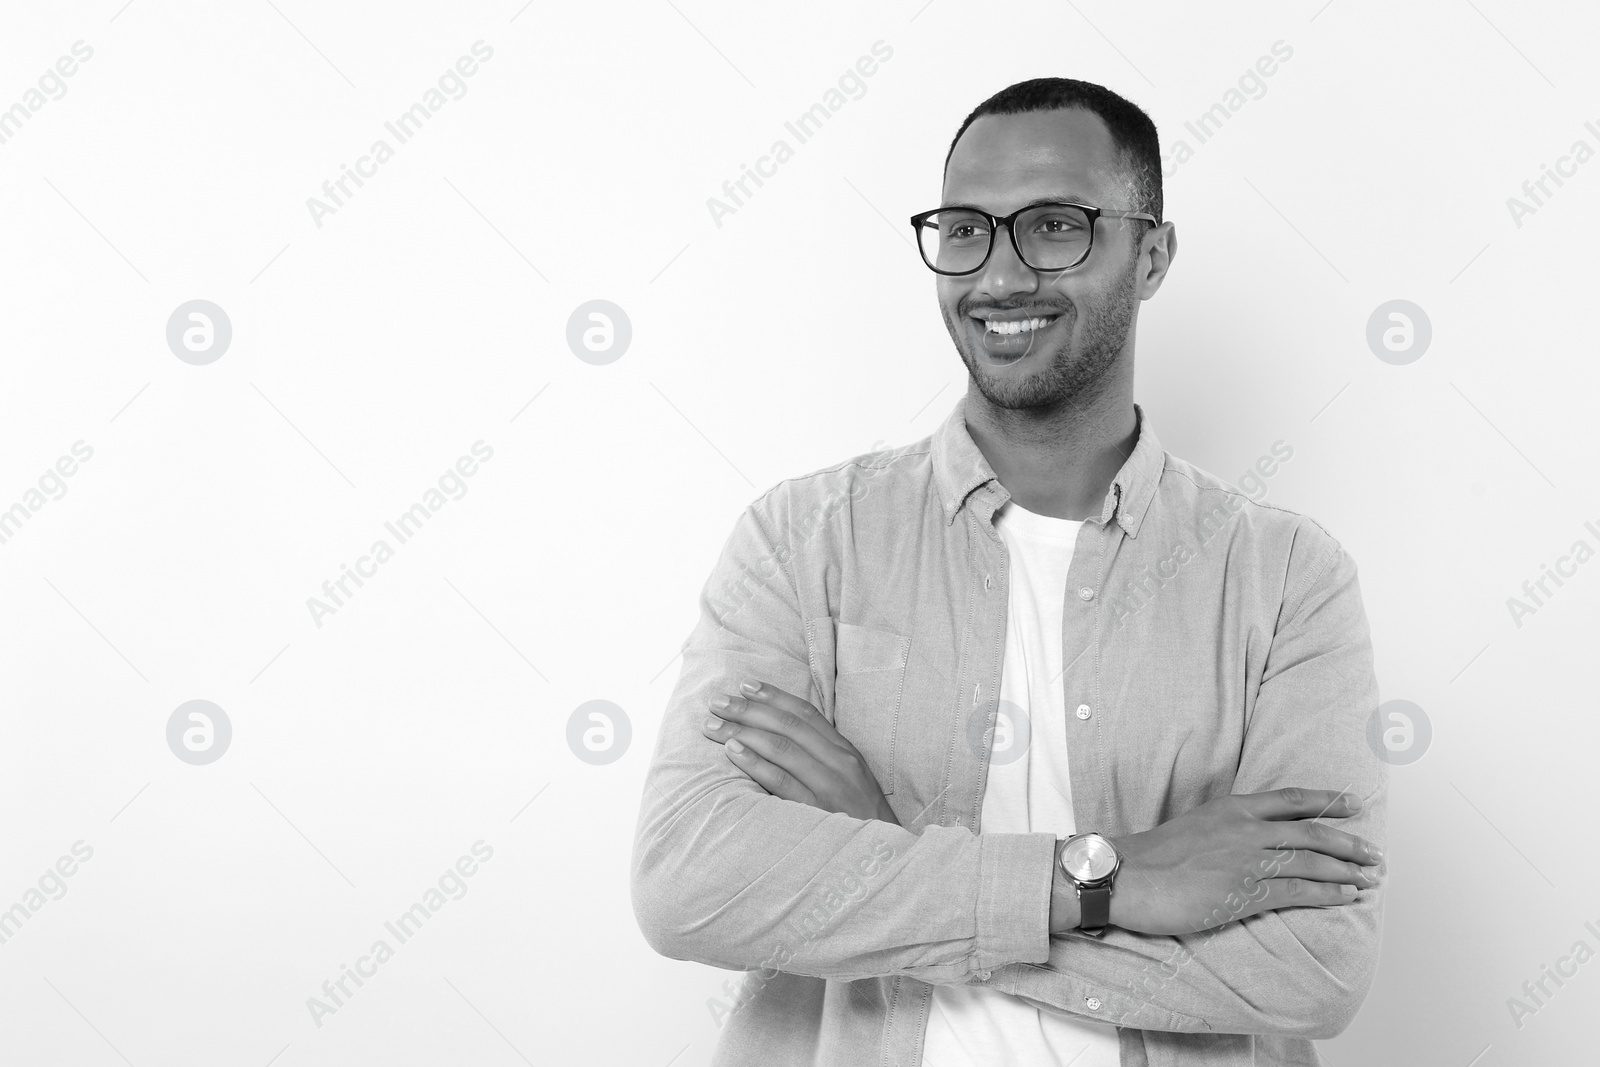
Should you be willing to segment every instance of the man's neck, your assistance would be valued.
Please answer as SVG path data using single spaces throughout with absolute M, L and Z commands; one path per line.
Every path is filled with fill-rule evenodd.
M 1137 420 L 1130 389 L 1111 388 L 1079 405 L 1069 401 L 1052 408 L 1007 409 L 994 406 L 970 383 L 964 411 L 969 434 L 1017 505 L 1031 512 L 1059 518 L 1080 520 L 1100 515 L 1110 485 L 1133 450 L 1137 439 Z

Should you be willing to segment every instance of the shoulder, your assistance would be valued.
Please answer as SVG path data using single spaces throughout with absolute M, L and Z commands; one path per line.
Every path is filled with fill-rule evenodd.
M 809 472 L 783 479 L 762 493 L 749 507 L 758 517 L 776 523 L 785 523 L 816 515 L 819 509 L 826 517 L 869 500 L 902 503 L 909 497 L 924 494 L 932 478 L 932 436 L 908 444 L 860 454 Z
M 1266 500 L 1268 483 L 1256 481 L 1257 491 L 1253 492 L 1166 452 L 1158 495 L 1164 517 L 1204 545 L 1220 539 L 1231 558 L 1251 558 L 1283 574 L 1285 601 L 1294 601 L 1332 569 L 1354 565 L 1336 537 L 1317 520 L 1308 515 Z

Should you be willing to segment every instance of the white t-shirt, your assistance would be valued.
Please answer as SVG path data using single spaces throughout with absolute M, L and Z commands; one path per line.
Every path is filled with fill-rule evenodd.
M 1050 832 L 1061 838 L 1076 832 L 1070 786 L 1063 673 L 1062 627 L 1067 574 L 1081 522 L 1038 515 L 1009 501 L 995 514 L 995 525 L 1007 549 L 1010 566 L 1008 617 L 998 718 L 983 801 L 981 832 Z M 1042 1011 L 1011 995 L 978 985 L 935 985 L 924 1046 L 922 1067 L 1067 1067 L 1120 1067 L 1119 1041 L 1116 1026 Z

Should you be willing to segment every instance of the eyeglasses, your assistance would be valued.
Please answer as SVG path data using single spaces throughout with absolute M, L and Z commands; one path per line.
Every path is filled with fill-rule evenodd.
M 1149 213 L 1106 210 L 1065 201 L 1030 205 L 1001 218 L 967 206 L 944 207 L 912 216 L 910 220 L 917 237 L 919 251 L 925 264 L 936 273 L 948 276 L 970 275 L 981 269 L 991 255 L 996 231 L 1002 226 L 1007 228 L 1014 249 L 1022 263 L 1033 271 L 1054 272 L 1070 269 L 1084 262 L 1092 250 L 1096 221 L 1101 218 L 1131 218 L 1157 223 L 1155 217 Z

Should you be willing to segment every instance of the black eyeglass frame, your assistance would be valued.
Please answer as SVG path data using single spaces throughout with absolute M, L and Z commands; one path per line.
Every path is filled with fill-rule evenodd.
M 993 252 L 995 236 L 1001 226 L 1005 227 L 1019 261 L 1029 269 L 1038 273 L 1057 273 L 1075 268 L 1083 264 L 1092 253 L 1096 231 L 1096 224 L 1100 218 L 1129 218 L 1143 220 L 1156 224 L 1158 220 L 1150 213 L 1099 209 L 1089 205 L 1068 201 L 1050 201 L 1027 205 L 1004 217 L 995 216 L 976 207 L 961 204 L 947 205 L 911 216 L 910 220 L 920 257 L 929 269 L 943 276 L 965 276 L 982 271 Z M 1014 223 L 1023 213 L 1048 207 L 1072 207 L 1088 215 L 1089 242 L 1080 258 L 1069 266 L 1054 268 L 1040 268 L 1028 262 L 1015 235 Z M 921 232 L 929 218 L 947 211 L 969 211 L 987 220 L 990 226 L 988 247 L 982 260 L 973 269 L 962 271 L 941 270 L 929 262 L 921 241 Z

